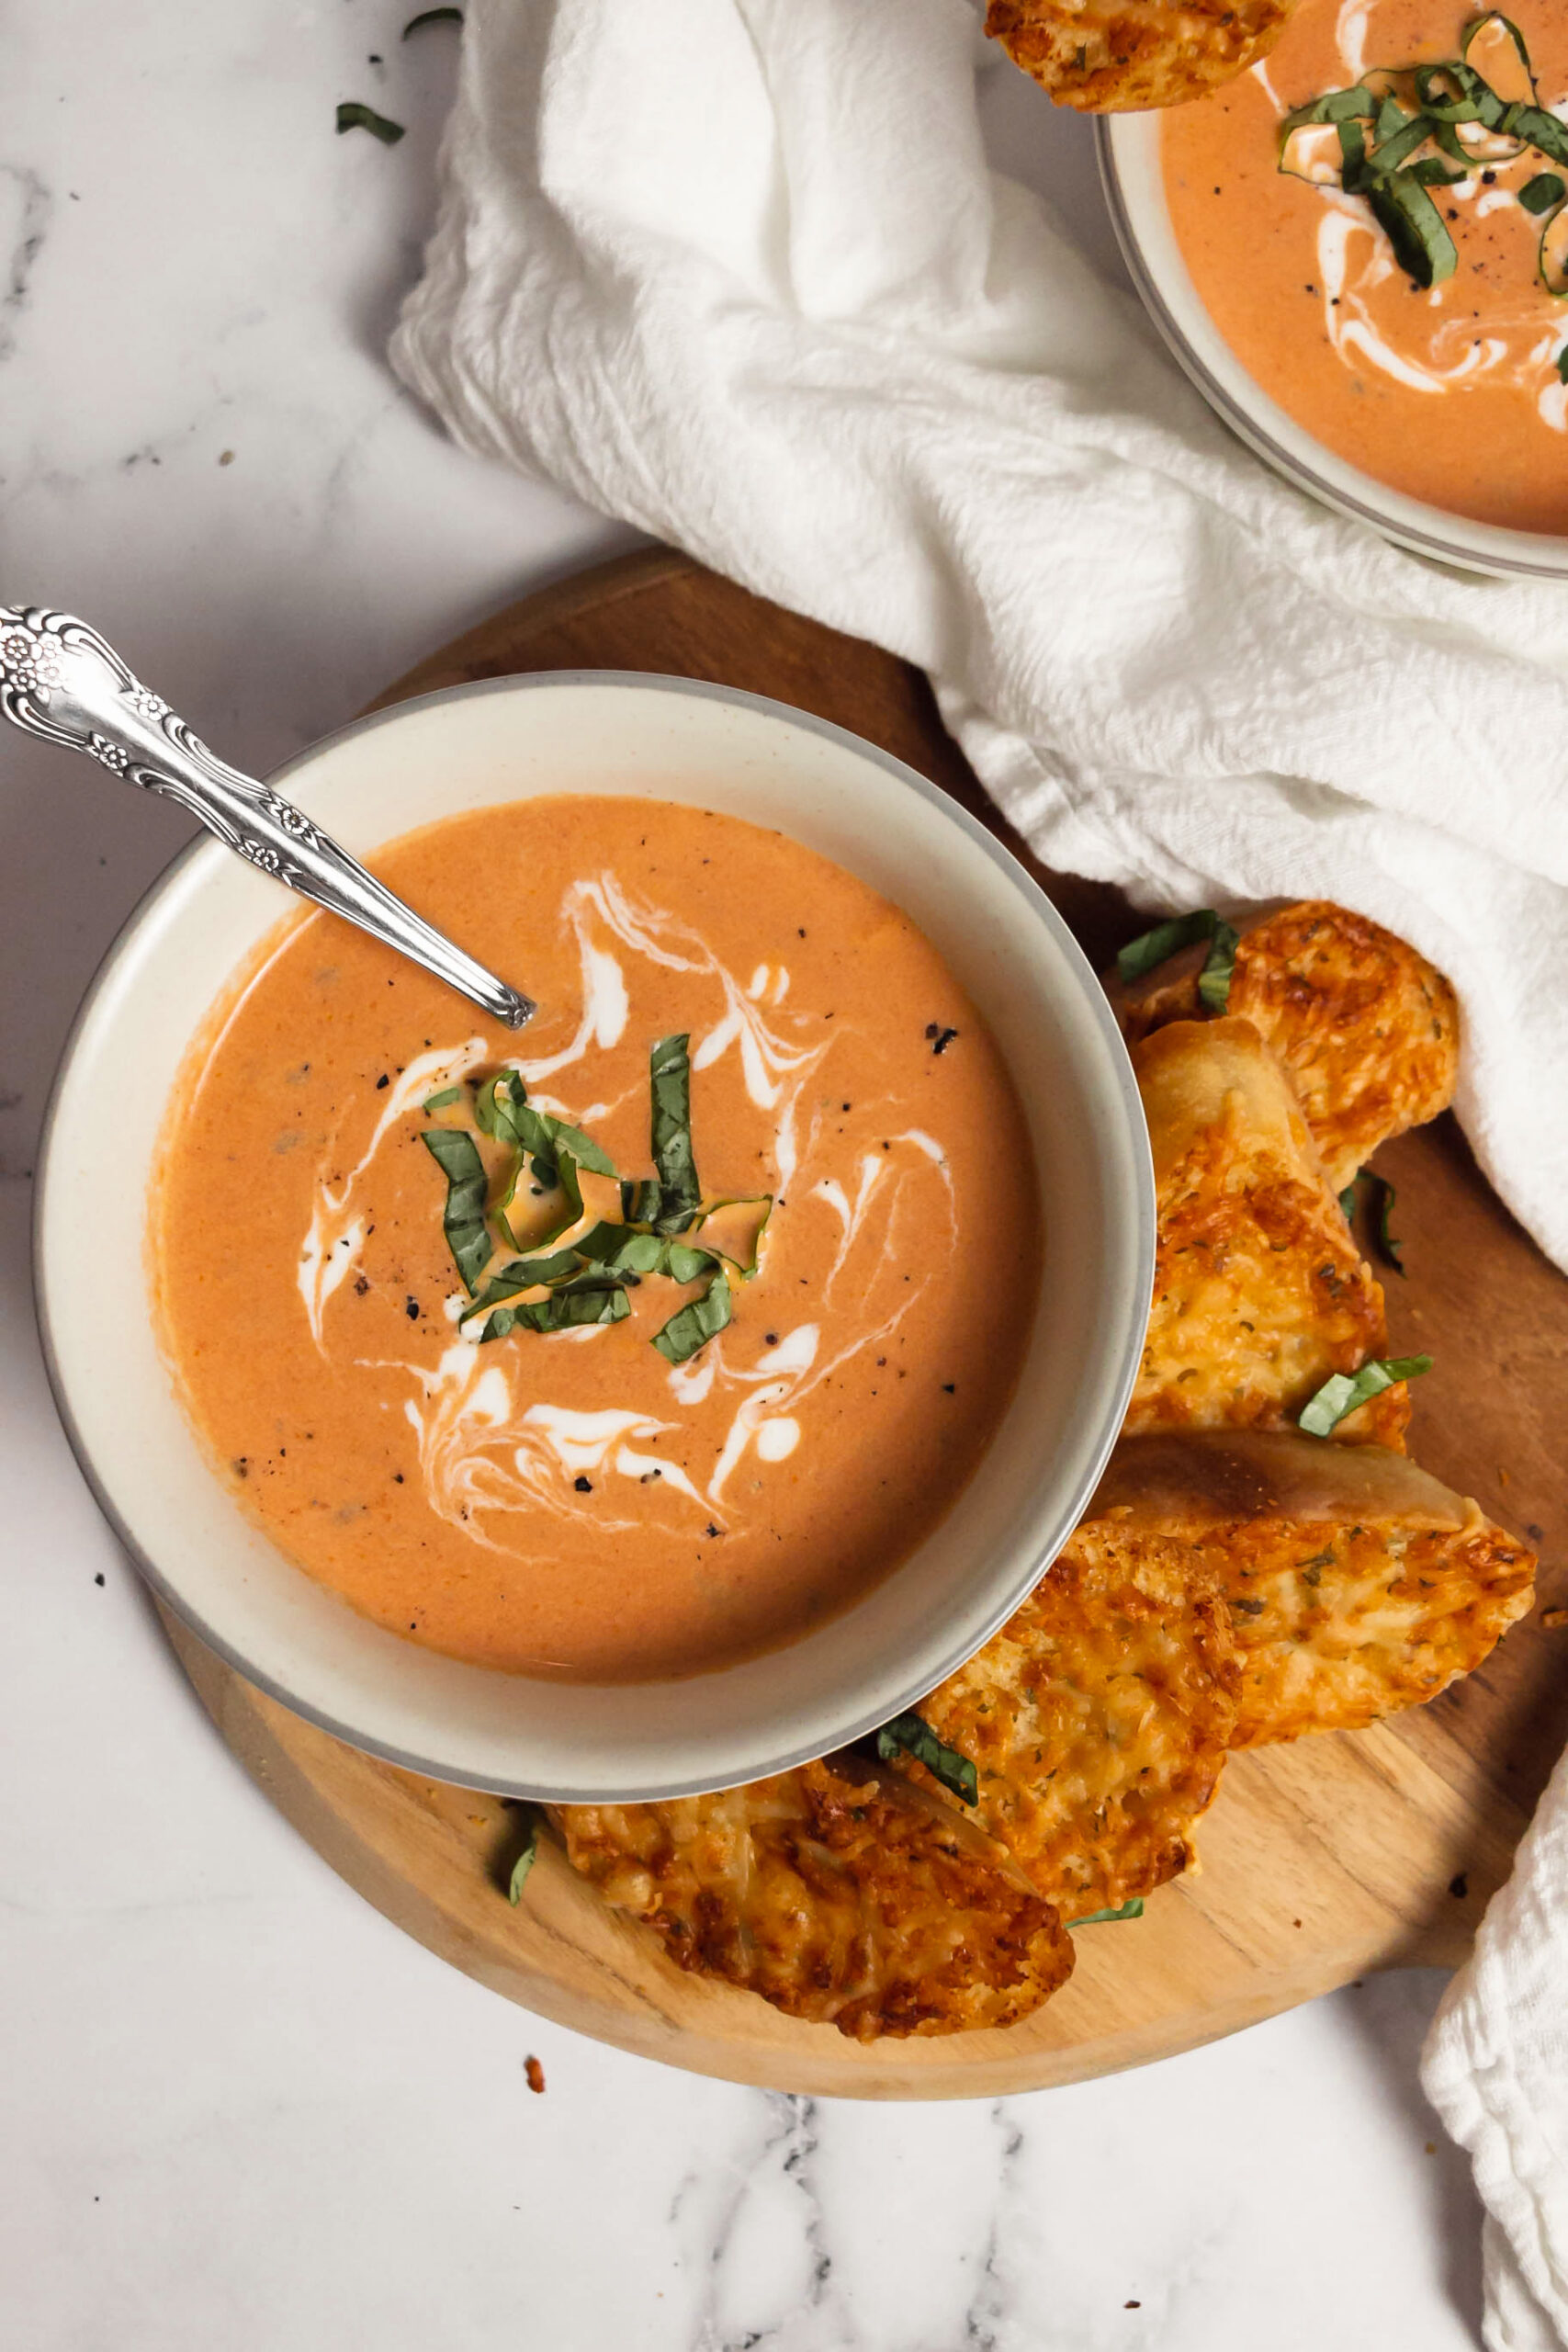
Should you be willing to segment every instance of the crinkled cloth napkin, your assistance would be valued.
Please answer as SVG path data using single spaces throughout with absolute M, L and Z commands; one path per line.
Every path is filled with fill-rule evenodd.
M 1035 196 L 987 170 L 976 108 L 976 12 L 957 0 L 469 0 L 436 232 L 392 344 L 393 365 L 468 449 L 544 476 L 784 605 L 893 650 L 931 673 L 944 718 L 999 806 L 1047 864 L 1118 883 L 1150 910 L 1319 894 L 1359 909 L 1416 943 L 1455 980 L 1466 1016 L 1459 1113 L 1486 1173 L 1549 1253 L 1568 1262 L 1568 586 L 1460 577 L 1394 548 L 1283 485 L 1225 433 L 1180 376 L 1134 302 L 1092 271 Z M 1567 1786 L 1542 1811 L 1522 1871 L 1438 2029 L 1429 2079 L 1529 2278 L 1531 2297 L 1568 2328 L 1568 2060 L 1536 1998 L 1553 1954 L 1568 2015 Z M 1491 2342 L 1524 2345 L 1510 2301 L 1497 2291 Z

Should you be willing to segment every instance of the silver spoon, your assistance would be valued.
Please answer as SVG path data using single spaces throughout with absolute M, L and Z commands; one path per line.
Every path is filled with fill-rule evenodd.
M 435 975 L 512 1030 L 523 1027 L 536 1011 L 535 1002 L 497 978 L 414 912 L 282 796 L 216 758 L 164 701 L 141 684 L 121 659 L 90 626 L 75 616 L 36 606 L 0 607 L 0 713 L 24 731 L 93 757 L 112 773 L 184 806 L 229 847 L 288 887 L 354 923 Z

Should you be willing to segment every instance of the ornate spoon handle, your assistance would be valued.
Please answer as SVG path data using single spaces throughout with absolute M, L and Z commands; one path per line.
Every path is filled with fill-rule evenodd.
M 521 1028 L 537 1009 L 533 1001 L 495 977 L 386 889 L 338 844 L 281 796 L 218 759 L 160 698 L 141 685 L 118 654 L 91 627 L 77 617 L 35 606 L 0 607 L 0 713 L 24 731 L 89 755 L 126 780 L 180 803 L 231 848 L 290 888 L 355 924 L 432 972 L 510 1028 Z

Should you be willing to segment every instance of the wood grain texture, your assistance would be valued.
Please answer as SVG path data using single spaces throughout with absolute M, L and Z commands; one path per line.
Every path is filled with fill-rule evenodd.
M 514 1911 L 502 1891 L 520 1834 L 517 1815 L 501 1802 L 416 1778 L 344 1747 L 257 1692 L 168 1618 L 169 1635 L 226 1741 L 276 1804 L 337 1871 L 393 1921 L 456 1966 L 535 2011 L 641 2054 L 706 2074 L 800 2092 L 874 2098 L 987 2097 L 1115 2071 L 1216 2038 L 1382 1965 L 1459 1962 L 1568 1733 L 1568 1630 L 1549 1630 L 1537 1609 L 1478 1672 L 1436 1702 L 1356 1735 L 1325 1736 L 1233 1758 L 1201 1836 L 1202 1870 L 1153 1897 L 1143 1921 L 1080 1931 L 1076 1976 L 1043 2012 L 1009 2030 L 863 2046 L 780 2016 L 751 1996 L 681 1974 L 644 1932 L 611 1913 L 552 1849 L 543 1853 Z M 1424 1464 L 1539 1545 L 1542 1608 L 1568 1602 L 1562 1533 L 1568 1499 L 1568 1287 L 1514 1224 L 1481 1176 L 1451 1118 L 1385 1148 L 1376 1165 L 1395 1182 L 1407 1281 L 1388 1275 L 1392 1350 L 1431 1351 L 1438 1368 L 1417 1386 L 1411 1450 Z M 998 815 L 940 722 L 927 680 L 906 663 L 761 601 L 675 554 L 659 549 L 620 560 L 532 596 L 468 633 L 392 686 L 376 707 L 473 679 L 532 671 L 604 668 L 688 675 L 771 695 L 854 729 L 910 763 L 976 813 L 1032 871 L 1100 965 L 1145 924 L 1111 889 L 1044 870 Z

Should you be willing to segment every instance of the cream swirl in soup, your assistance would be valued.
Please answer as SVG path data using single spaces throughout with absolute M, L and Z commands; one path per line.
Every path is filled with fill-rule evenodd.
M 793 1638 L 856 1598 L 908 1555 L 954 1502 L 1007 1407 L 1034 1316 L 1041 1261 L 1037 1185 L 1023 1117 L 1005 1066 L 974 1008 L 919 929 L 859 880 L 780 835 L 700 810 L 627 798 L 539 799 L 445 822 L 384 851 L 376 870 L 493 967 L 521 977 L 545 1008 L 521 1040 L 465 1020 L 458 999 L 358 934 L 317 914 L 292 922 L 209 1026 L 168 1120 L 152 1224 L 165 1346 L 191 1415 L 247 1510 L 304 1569 L 395 1633 L 508 1670 L 600 1680 L 694 1673 Z M 639 1217 L 656 1162 L 649 1061 L 673 1048 L 703 1202 L 661 1227 L 679 1236 L 672 1254 Z M 482 1304 L 506 1266 L 550 1257 L 607 1306 L 604 1319 L 530 1329 Z M 473 1128 L 494 1089 L 545 1133 L 578 1138 L 586 1155 L 573 1178 Z M 483 1154 L 483 1267 L 454 1255 L 443 1165 L 478 1166 Z M 692 1326 L 719 1267 L 728 1320 Z M 642 1269 L 603 1278 L 574 1244 Z M 647 1235 L 641 1255 L 613 1250 L 624 1227 Z M 563 1180 L 579 1197 L 551 1215 Z

